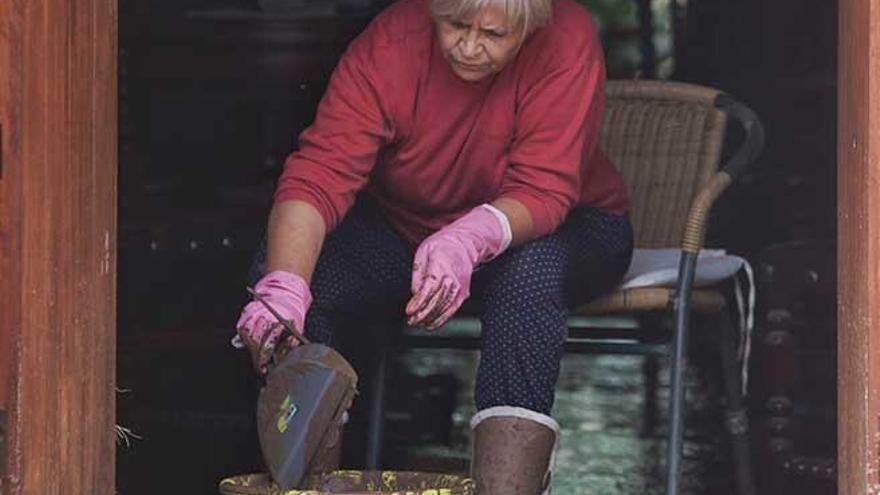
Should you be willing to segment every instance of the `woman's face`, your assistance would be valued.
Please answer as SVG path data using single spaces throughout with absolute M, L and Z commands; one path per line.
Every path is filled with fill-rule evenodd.
M 511 25 L 503 9 L 491 3 L 474 15 L 467 19 L 449 18 L 440 18 L 436 20 L 438 36 L 441 48 L 453 71 L 463 80 L 475 82 L 500 71 L 514 58 L 521 44 L 522 33 Z

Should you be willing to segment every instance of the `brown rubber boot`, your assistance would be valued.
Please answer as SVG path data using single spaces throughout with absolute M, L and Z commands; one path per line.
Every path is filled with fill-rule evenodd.
M 549 495 L 551 486 L 551 473 L 559 427 L 555 420 L 545 415 L 525 409 L 512 407 L 495 407 L 478 412 L 470 422 L 473 431 L 472 476 L 477 481 L 478 491 L 481 495 Z

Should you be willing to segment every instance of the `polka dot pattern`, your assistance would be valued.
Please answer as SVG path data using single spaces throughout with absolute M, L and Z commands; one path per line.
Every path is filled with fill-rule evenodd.
M 494 260 L 476 270 L 472 282 L 472 296 L 480 313 L 482 328 L 481 355 L 474 398 L 478 410 L 499 406 L 520 407 L 550 415 L 566 333 L 568 307 L 586 302 L 614 288 L 627 269 L 632 252 L 633 236 L 629 219 L 591 208 L 580 207 L 573 210 L 555 233 L 510 249 Z M 400 238 L 369 200 L 362 198 L 325 241 L 311 284 L 313 302 L 306 320 L 306 332 L 314 340 L 332 345 L 334 333 L 352 319 L 388 318 L 389 312 L 398 312 L 409 298 L 413 248 Z M 254 277 L 258 278 L 261 266 L 257 263 Z
M 476 273 L 472 285 L 479 303 L 482 332 L 481 353 L 475 393 L 477 410 L 500 406 L 519 407 L 550 415 L 567 329 L 568 308 L 588 301 L 614 288 L 627 269 L 632 252 L 633 237 L 628 218 L 611 215 L 596 209 L 581 207 L 574 210 L 555 233 L 511 249 Z
M 306 330 L 308 335 L 317 341 L 331 345 L 337 328 L 344 329 L 346 322 L 388 320 L 391 313 L 398 312 L 410 295 L 411 270 L 414 254 L 413 249 L 399 237 L 371 202 L 362 200 L 326 239 L 313 276 L 311 287 L 314 300 L 306 319 Z

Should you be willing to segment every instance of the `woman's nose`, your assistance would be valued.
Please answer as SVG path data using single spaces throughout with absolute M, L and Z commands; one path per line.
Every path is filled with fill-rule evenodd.
M 467 34 L 464 35 L 460 43 L 459 43 L 462 56 L 468 58 L 472 58 L 477 56 L 479 52 L 479 47 L 477 34 L 474 30 L 470 30 Z

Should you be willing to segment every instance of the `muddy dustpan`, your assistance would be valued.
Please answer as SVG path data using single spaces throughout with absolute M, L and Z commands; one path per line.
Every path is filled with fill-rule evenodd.
M 257 428 L 261 449 L 272 479 L 280 490 L 288 490 L 301 485 L 309 473 L 319 470 L 338 434 L 346 410 L 350 407 L 356 391 L 358 377 L 353 368 L 341 354 L 327 346 L 310 342 L 286 321 L 254 291 L 249 289 L 252 295 L 270 311 L 301 344 L 291 350 L 281 349 L 275 353 L 257 402 Z
M 333 472 L 307 476 L 302 489 L 292 490 L 284 490 L 275 485 L 268 475 L 245 475 L 222 480 L 219 485 L 219 492 L 224 495 L 476 495 L 475 482 L 471 479 L 455 475 L 412 472 L 380 471 L 335 471 Z

